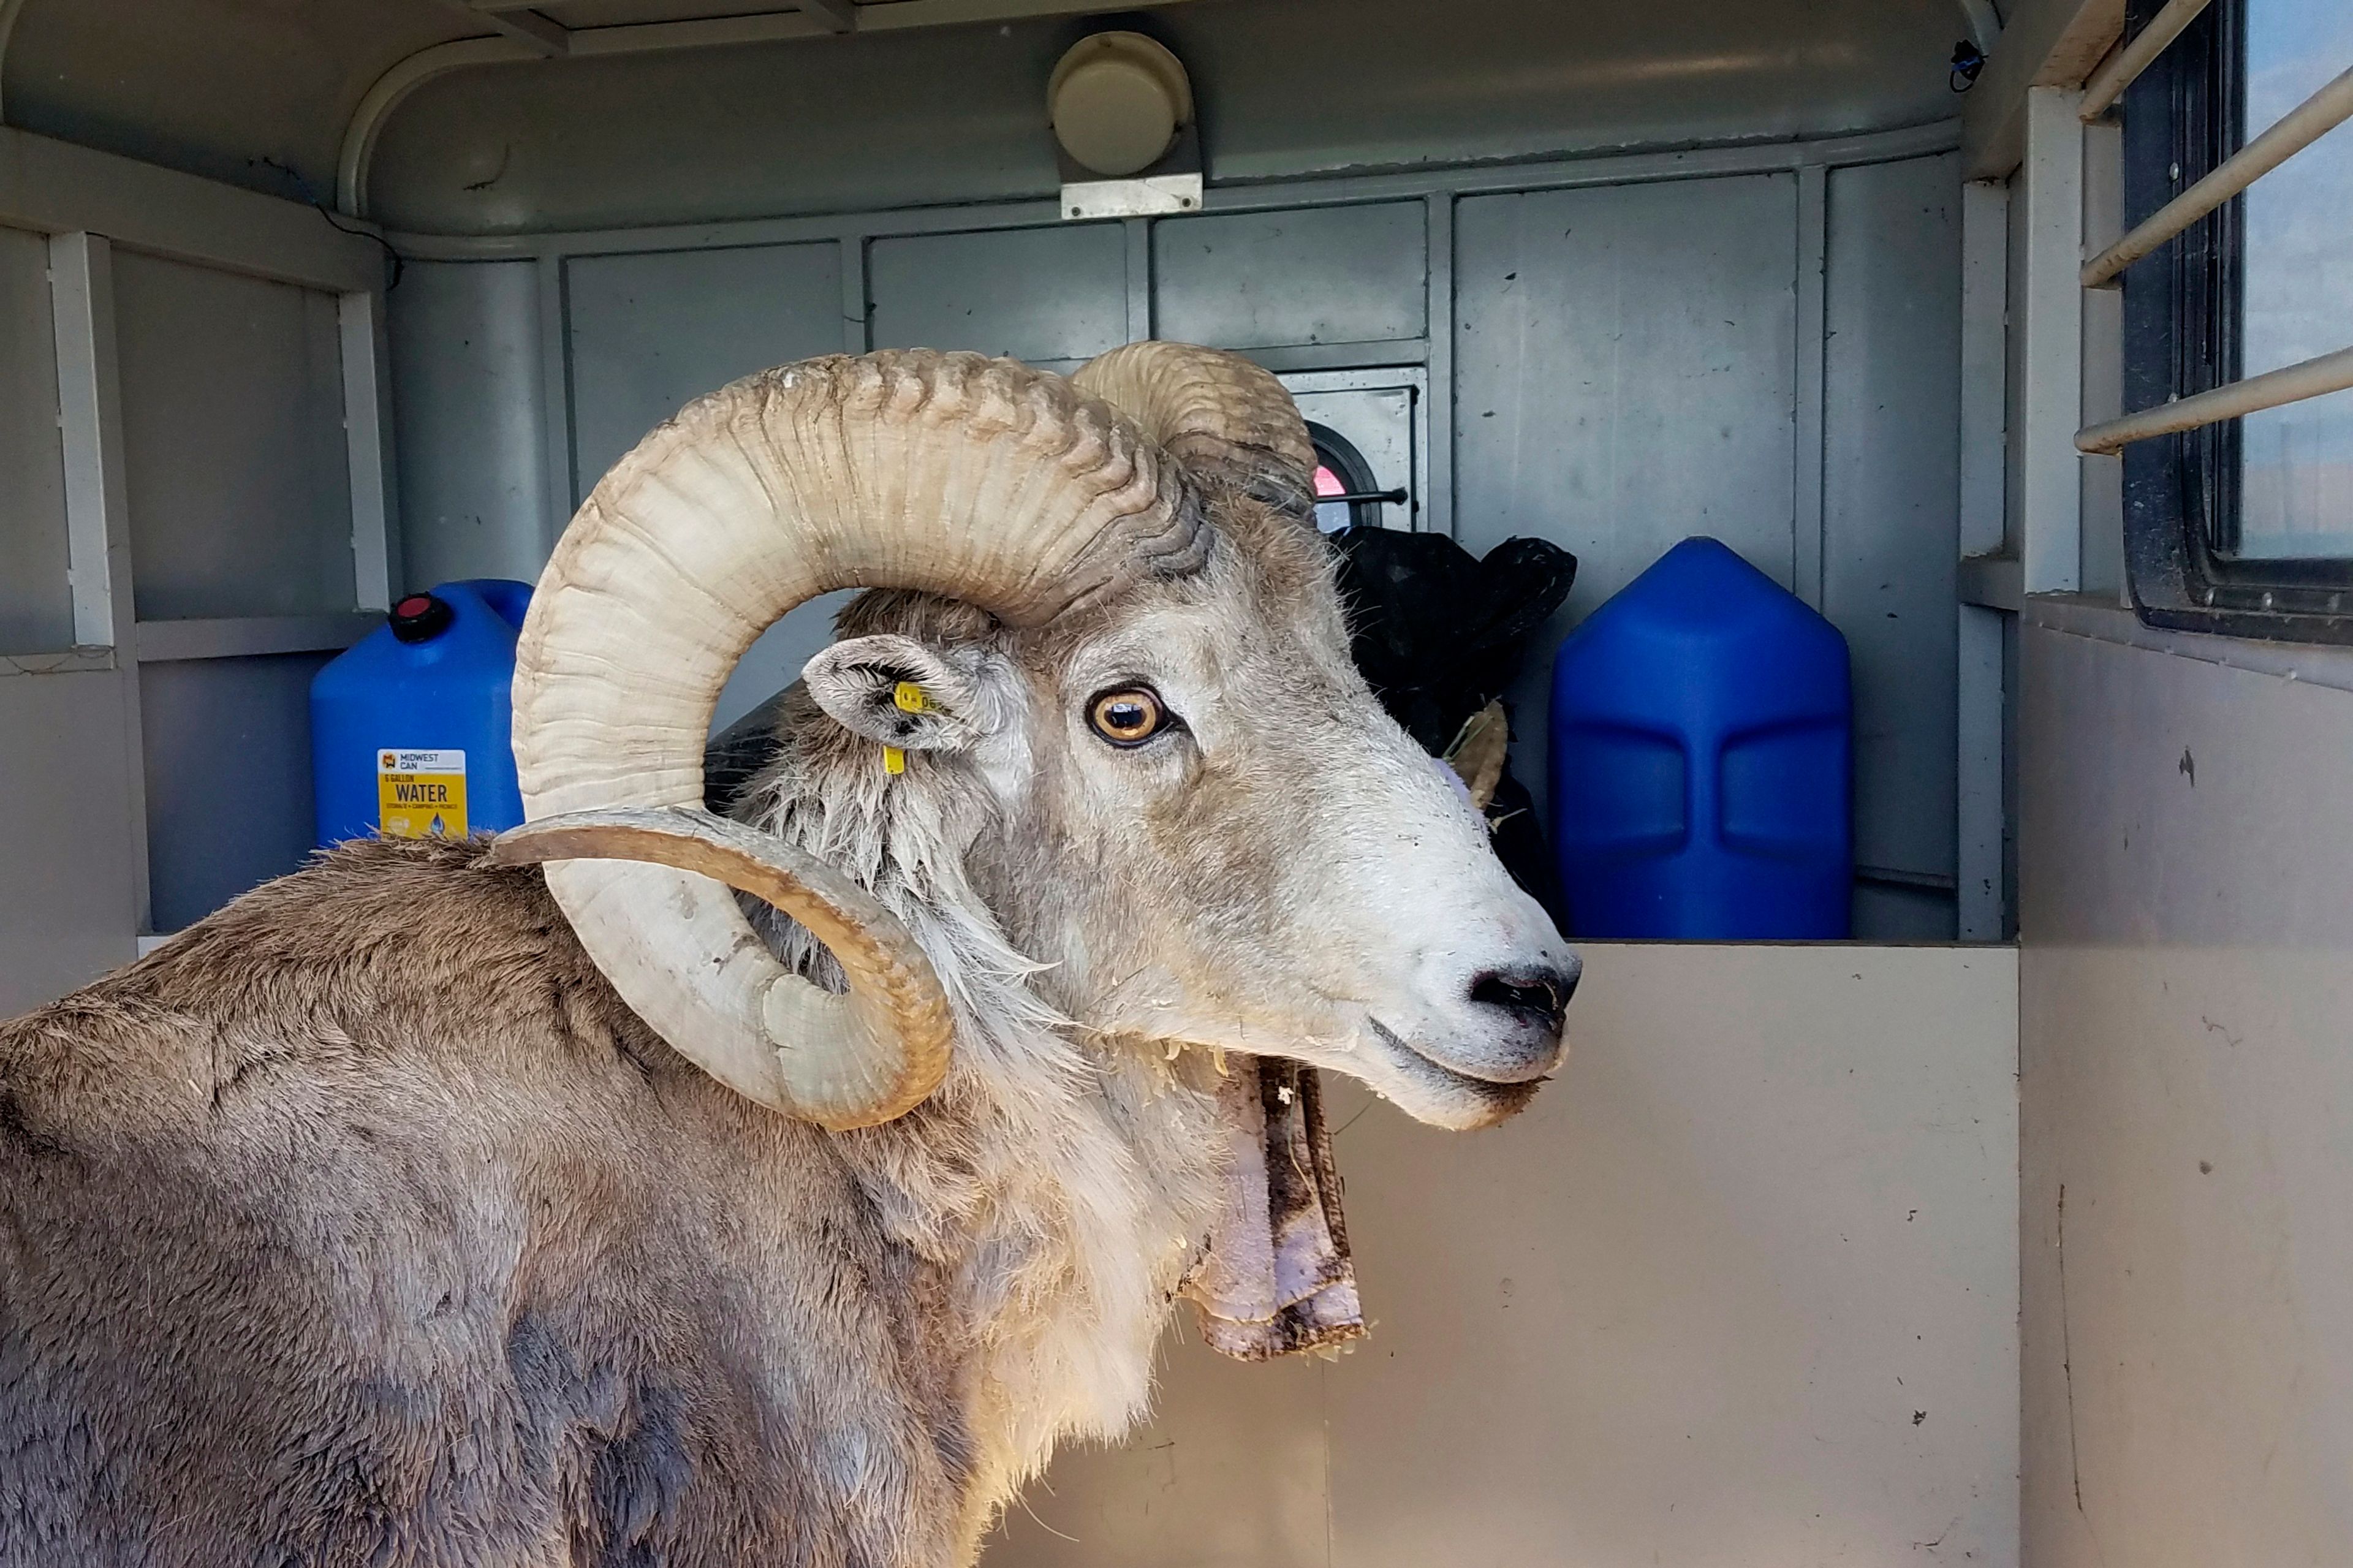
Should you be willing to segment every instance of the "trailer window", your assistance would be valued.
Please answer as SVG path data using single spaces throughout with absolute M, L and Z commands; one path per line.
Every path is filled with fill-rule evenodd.
M 2341 131 L 2327 135 L 2247 190 L 2243 222 L 2241 374 L 2250 375 L 2282 368 L 2353 344 L 2353 134 Z M 2353 559 L 2353 391 L 2248 415 L 2242 429 L 2238 505 L 2215 546 L 2242 560 Z M 2341 0 L 2243 0 L 2244 91 L 2237 134 L 2274 124 L 2353 63 L 2353 10 Z
M 2261 637 L 2353 642 L 2353 391 L 2345 389 L 2147 440 L 2125 447 L 2127 543 L 2136 597 L 2151 621 Z M 2126 406 L 2147 410 L 2353 348 L 2353 130 L 2340 125 L 2302 149 L 2125 273 Z M 2126 224 L 2147 220 L 2353 68 L 2353 10 L 2341 0 L 2215 0 L 2125 96 Z M 2132 0 L 2128 35 L 2156 16 L 2159 0 Z

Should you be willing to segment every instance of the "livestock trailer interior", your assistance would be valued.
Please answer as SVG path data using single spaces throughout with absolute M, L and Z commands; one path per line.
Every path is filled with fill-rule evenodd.
M 1842 633 L 1852 661 L 1851 942 L 1586 942 L 1568 1064 L 1520 1118 L 1476 1136 L 1434 1132 L 1341 1084 L 1330 1107 L 1371 1337 L 1345 1355 L 1242 1365 L 1172 1337 L 1154 1423 L 1117 1447 L 1067 1449 L 990 1542 L 992 1564 L 2211 1564 L 2353 1561 L 2353 15 L 2337 0 L 1187 0 L 1120 12 L 1071 0 L 0 0 L 0 1015 L 48 1003 L 301 864 L 314 844 L 310 682 L 406 594 L 458 579 L 533 579 L 598 477 L 686 400 L 768 365 L 884 348 L 972 349 L 1060 372 L 1146 337 L 1240 351 L 1290 389 L 1334 479 L 1324 521 L 1450 536 L 1474 555 L 1532 536 L 1575 553 L 1577 579 L 1508 690 L 1514 774 L 1546 801 L 1551 650 L 1681 539 L 1717 538 Z M 1176 65 L 1169 121 L 1134 167 L 1081 166 L 1049 109 L 1059 61 L 1104 33 L 1140 35 Z M 786 686 L 831 637 L 832 594 L 771 628 L 728 682 L 722 726 Z

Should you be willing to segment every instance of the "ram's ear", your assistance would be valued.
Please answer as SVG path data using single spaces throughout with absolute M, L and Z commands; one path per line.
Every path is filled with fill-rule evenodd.
M 829 717 L 855 734 L 887 746 L 913 751 L 950 751 L 969 748 L 995 728 L 992 708 L 978 674 L 928 645 L 900 635 L 881 634 L 839 640 L 816 655 L 803 669 L 803 679 L 812 698 Z

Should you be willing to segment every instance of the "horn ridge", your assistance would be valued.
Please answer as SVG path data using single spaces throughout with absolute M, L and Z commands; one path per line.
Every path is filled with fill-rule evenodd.
M 1111 350 L 1091 361 L 1071 377 L 1080 391 L 1103 399 L 1133 419 L 1182 467 L 1223 480 L 1284 510 L 1309 516 L 1314 509 L 1314 447 L 1291 395 L 1271 374 L 1239 354 L 1166 341 L 1142 341 Z

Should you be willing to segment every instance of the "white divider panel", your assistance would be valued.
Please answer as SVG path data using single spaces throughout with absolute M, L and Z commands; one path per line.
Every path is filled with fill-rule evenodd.
M 1438 1563 L 1755 1568 L 1759 1564 L 1955 1563 L 2001 1568 L 2018 1563 L 2016 956 L 2010 949 L 1588 945 L 1570 1063 L 1526 1114 L 1494 1132 L 1456 1136 L 1420 1127 L 1353 1089 L 1333 1093 L 1337 1152 L 1372 1338 L 1334 1363 L 1228 1363 L 1183 1334 L 1169 1349 L 1157 1421 L 1117 1451 L 1067 1451 L 984 1556 L 993 1568 L 1085 1564 L 1411 1568 Z

